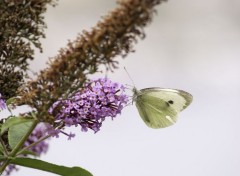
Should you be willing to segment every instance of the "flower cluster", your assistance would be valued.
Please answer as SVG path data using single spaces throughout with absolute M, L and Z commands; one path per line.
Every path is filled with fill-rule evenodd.
M 27 147 L 36 142 L 41 138 L 45 136 L 46 134 L 46 128 L 43 124 L 39 124 L 33 131 L 25 142 L 23 148 Z M 48 142 L 47 144 L 46 140 L 44 140 L 29 148 L 28 150 L 34 153 L 38 156 L 40 156 L 42 154 L 47 152 L 48 148 Z M 11 174 L 13 170 L 17 171 L 18 169 L 15 164 L 12 164 L 8 165 L 4 172 L 5 175 L 7 176 Z M 23 156 L 27 156 L 25 153 Z
M 17 171 L 18 171 L 18 168 L 15 166 L 17 165 L 11 164 L 9 165 L 8 165 L 4 171 L 4 176 L 9 176 L 14 170 Z
M 51 108 L 50 107 L 49 113 L 55 117 L 55 122 L 63 122 L 65 126 L 70 126 L 74 125 L 76 126 L 80 125 L 82 127 L 82 131 L 86 131 L 91 128 L 95 132 L 99 131 L 102 124 L 106 117 L 110 117 L 113 118 L 120 114 L 122 109 L 126 105 L 128 101 L 128 97 L 124 92 L 126 87 L 110 80 L 106 78 L 100 79 L 94 80 L 86 84 L 83 89 L 74 94 L 74 95 L 66 100 L 62 100 L 55 102 Z
M 2 110 L 6 108 L 6 104 L 4 99 L 2 99 L 2 96 L 0 92 L 0 110 Z
M 44 124 L 39 124 L 33 131 L 26 141 L 25 140 L 24 147 L 27 147 L 32 144 L 36 142 L 43 137 L 47 136 L 46 135 L 46 129 L 47 129 Z M 46 140 L 44 140 L 38 143 L 38 144 L 33 146 L 30 148 L 28 149 L 32 152 L 33 152 L 39 156 L 42 154 L 47 152 L 48 148 L 48 142 L 47 144 Z

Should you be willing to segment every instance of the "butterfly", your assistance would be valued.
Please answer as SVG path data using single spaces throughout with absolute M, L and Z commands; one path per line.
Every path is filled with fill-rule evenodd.
M 154 87 L 150 88 L 147 88 L 139 90 L 135 88 L 133 88 L 133 100 L 135 103 L 139 113 L 141 117 L 146 124 L 148 126 L 152 128 L 164 128 L 172 125 L 176 123 L 178 114 L 187 107 L 191 104 L 193 98 L 191 94 L 182 90 L 173 89 L 169 89 Z

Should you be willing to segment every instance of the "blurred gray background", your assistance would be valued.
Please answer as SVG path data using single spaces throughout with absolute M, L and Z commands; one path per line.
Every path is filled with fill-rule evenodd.
M 114 73 L 107 73 L 112 80 L 126 84 L 132 84 L 123 67 L 126 66 L 138 89 L 154 86 L 187 90 L 194 96 L 193 103 L 184 111 L 180 114 L 178 122 L 169 128 L 156 130 L 148 128 L 140 118 L 135 106 L 128 106 L 122 111 L 122 115 L 113 120 L 106 120 L 100 132 L 96 134 L 90 131 L 86 133 L 81 132 L 80 128 L 73 128 L 68 130 L 76 133 L 76 137 L 69 142 L 64 135 L 57 139 L 52 139 L 49 152 L 41 158 L 46 161 L 69 166 L 79 165 L 89 170 L 96 176 L 216 176 L 240 176 L 240 170 L 240 60 L 240 0 L 211 0 L 207 1 L 191 0 L 171 0 L 157 7 L 158 12 L 155 16 L 151 25 L 145 29 L 147 36 L 145 40 L 139 41 L 135 48 L 136 52 L 131 54 L 124 60 L 120 59 L 120 68 Z M 68 39 L 73 40 L 83 29 L 90 30 L 107 12 L 116 7 L 116 2 L 108 0 L 61 0 L 56 8 L 49 7 L 46 17 L 48 28 L 46 32 L 47 38 L 42 41 L 44 50 L 44 54 L 36 53 L 36 59 L 31 65 L 31 69 L 36 72 L 46 67 L 45 63 L 49 57 L 55 56 L 61 47 L 65 47 Z M 11 175 L 16 176 L 32 175 L 37 176 L 49 176 L 53 174 L 22 168 L 19 172 Z M 92 75 L 96 78 L 102 75 Z

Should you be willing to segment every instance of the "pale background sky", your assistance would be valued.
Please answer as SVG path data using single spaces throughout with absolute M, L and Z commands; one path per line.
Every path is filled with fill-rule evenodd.
M 182 89 L 191 93 L 194 98 L 193 102 L 185 111 L 180 114 L 178 122 L 172 127 L 156 130 L 148 128 L 143 122 L 138 114 L 135 106 L 130 106 L 124 109 L 121 116 L 117 117 L 114 121 L 106 120 L 100 132 L 96 134 L 92 132 L 82 133 L 80 128 L 70 130 L 76 133 L 75 138 L 69 142 L 65 136 L 52 140 L 49 151 L 42 159 L 53 163 L 71 166 L 79 165 L 89 170 L 96 176 L 217 176 L 240 176 L 240 117 L 239 113 L 240 101 L 240 0 L 211 0 L 207 1 L 191 0 L 170 0 L 157 7 L 158 14 L 154 16 L 153 23 L 145 29 L 147 36 L 145 40 L 139 41 L 135 48 L 136 52 L 131 54 L 124 60 L 120 59 L 120 69 L 113 74 L 109 73 L 109 77 L 113 80 L 125 84 L 132 84 L 122 67 L 126 66 L 138 89 L 155 86 L 160 87 Z M 83 29 L 89 30 L 105 14 L 116 6 L 115 1 L 105 0 L 61 0 L 56 8 L 49 8 L 46 17 L 48 27 L 46 31 L 47 39 L 42 40 L 44 50 L 43 54 L 36 53 L 36 59 L 31 66 L 34 72 L 44 68 L 48 57 L 55 56 L 60 47 L 64 47 L 69 39 L 73 40 Z M 29 175 L 40 176 L 53 176 L 54 174 L 22 168 L 19 172 L 11 176 L 25 176 Z M 97 78 L 100 75 L 93 75 Z

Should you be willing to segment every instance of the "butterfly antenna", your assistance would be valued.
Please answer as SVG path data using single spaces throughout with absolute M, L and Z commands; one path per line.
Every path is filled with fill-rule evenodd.
M 131 81 L 135 88 L 134 80 L 133 82 L 133 80 L 125 67 L 124 68 L 124 69 L 126 72 Z
M 131 90 L 135 87 L 133 85 L 125 84 L 126 88 L 127 89 L 131 89 Z

